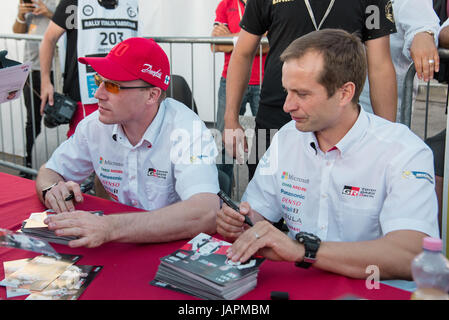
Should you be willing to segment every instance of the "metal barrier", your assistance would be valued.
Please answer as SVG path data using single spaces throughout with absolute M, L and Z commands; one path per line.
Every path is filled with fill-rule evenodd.
M 195 87 L 195 73 L 198 68 L 195 64 L 195 60 L 194 45 L 207 45 L 210 58 L 212 61 L 212 75 L 213 99 L 212 103 L 213 107 L 213 121 L 207 121 L 211 126 L 215 126 L 216 122 L 217 106 L 217 85 L 216 81 L 218 77 L 216 70 L 218 62 L 215 53 L 215 45 L 233 45 L 232 38 L 226 37 L 158 37 L 144 36 L 147 38 L 153 38 L 157 43 L 170 45 L 167 52 L 171 66 L 172 75 L 174 59 L 173 50 L 175 45 L 185 44 L 190 45 L 190 86 L 192 93 L 192 106 L 194 105 Z M 25 154 L 25 144 L 24 125 L 26 121 L 24 114 L 25 107 L 22 97 L 19 103 L 20 115 L 15 114 L 15 122 L 20 124 L 19 126 L 15 125 L 13 120 L 14 114 L 12 104 L 10 101 L 10 116 L 11 121 L 9 125 L 11 132 L 10 142 L 13 146 L 7 150 L 5 146 L 6 126 L 6 121 L 2 117 L 4 104 L 0 105 L 0 155 L 0 165 L 25 172 L 35 176 L 37 173 L 38 166 L 34 168 L 28 168 L 16 160 L 7 159 L 7 157 L 20 158 L 22 155 L 16 143 L 21 143 L 16 141 L 15 136 L 19 129 L 22 134 L 22 142 L 23 157 Z M 0 40 L 3 40 L 3 48 L 0 41 L 0 48 L 8 50 L 8 57 L 20 61 L 21 54 L 19 48 L 19 44 L 24 41 L 41 41 L 43 36 L 33 36 L 22 34 L 0 34 Z M 62 92 L 62 74 L 59 61 L 58 50 L 56 50 L 53 65 L 53 70 L 55 91 Z M 46 153 L 44 161 L 48 160 L 52 152 L 49 147 L 47 136 L 50 131 L 43 124 L 41 133 L 44 137 Z M 60 144 L 65 139 L 65 135 L 61 135 L 57 129 L 57 144 Z M 268 44 L 268 40 L 265 36 L 261 42 L 260 48 L 258 54 L 262 55 L 262 44 Z M 238 179 L 236 182 L 236 195 L 240 194 Z M 33 129 L 34 137 L 36 140 L 36 131 L 33 118 Z M 33 150 L 33 158 L 36 158 L 36 146 Z M 7 41 L 15 41 L 12 45 L 7 46 Z M 34 115 L 34 108 L 40 106 L 34 106 L 32 101 L 32 109 Z M 260 59 L 260 69 L 262 69 L 262 59 Z M 32 81 L 29 87 L 32 88 Z M 213 51 L 209 51 L 211 46 Z M 222 58 L 218 63 L 222 63 Z M 220 68 L 219 76 L 222 70 Z M 173 92 L 173 86 L 170 91 Z
M 17 162 L 16 158 L 21 156 L 20 147 L 16 145 L 15 140 L 16 135 L 22 136 L 22 146 L 23 156 L 26 153 L 24 124 L 26 123 L 26 119 L 24 119 L 24 111 L 25 109 L 22 97 L 19 102 L 20 108 L 20 125 L 18 129 L 16 125 L 18 118 L 14 117 L 13 104 L 17 105 L 17 101 L 9 102 L 10 113 L 9 114 L 10 121 L 9 126 L 11 130 L 11 147 L 9 151 L 5 146 L 5 131 L 6 123 L 2 116 L 4 110 L 0 109 L 0 135 L 2 160 L 0 158 L 0 165 L 21 171 L 33 175 L 37 175 L 37 170 L 25 166 Z M 3 46 L 0 48 L 8 50 L 8 58 L 20 61 L 24 51 L 24 41 L 35 41 L 40 42 L 43 38 L 42 36 L 18 34 L 0 34 L 0 37 L 3 41 Z M 58 50 L 56 50 L 52 67 L 53 71 L 54 81 L 56 91 L 62 91 L 62 73 L 60 69 L 59 60 Z M 36 139 L 36 132 L 34 114 L 35 108 L 39 108 L 41 106 L 35 106 L 33 99 L 31 99 L 32 121 L 32 129 L 34 140 Z M 29 77 L 30 96 L 33 97 L 33 81 L 32 77 Z M 7 40 L 13 40 L 13 45 L 8 45 Z M 7 160 L 7 158 L 14 159 L 12 160 Z M 20 45 L 22 48 L 19 50 Z

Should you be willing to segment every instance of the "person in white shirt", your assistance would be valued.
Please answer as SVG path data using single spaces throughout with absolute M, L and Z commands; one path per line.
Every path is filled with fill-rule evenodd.
M 439 72 L 439 56 L 437 48 L 438 44 L 439 19 L 433 8 L 432 0 L 394 0 L 393 5 L 393 9 L 397 32 L 390 36 L 390 51 L 396 74 L 398 98 L 396 122 L 400 121 L 404 82 L 407 71 L 411 63 L 414 62 L 417 78 L 426 82 L 433 78 L 435 72 Z M 370 89 L 369 84 L 366 80 L 364 88 L 360 97 L 360 104 L 368 112 L 373 113 L 370 98 Z M 417 89 L 417 81 L 415 87 Z
M 391 122 L 364 111 L 357 102 L 366 77 L 366 59 L 362 43 L 354 36 L 342 30 L 327 29 L 310 33 L 292 42 L 282 55 L 282 84 L 288 94 L 283 109 L 293 118 L 275 136 L 270 147 L 263 157 L 243 196 L 239 214 L 225 205 L 217 216 L 217 231 L 227 239 L 236 240 L 226 255 L 233 261 L 244 262 L 257 252 L 269 259 L 296 262 L 297 266 L 308 267 L 313 263 L 315 267 L 355 278 L 366 278 L 367 266 L 378 266 L 381 278 L 409 279 L 411 275 L 410 266 L 412 260 L 421 250 L 422 238 L 426 236 L 439 237 L 432 155 L 430 149 L 404 125 Z M 283 217 L 289 230 L 288 236 L 271 224 Z M 254 223 L 252 229 L 242 223 L 246 214 Z
M 178 101 L 164 97 L 170 81 L 170 67 L 168 58 L 162 48 L 151 39 L 130 38 L 115 46 L 105 58 L 78 58 L 81 63 L 90 65 L 96 72 L 95 81 L 98 86 L 95 96 L 98 100 L 99 109 L 81 121 L 72 137 L 61 144 L 48 161 L 40 168 L 36 182 L 37 193 L 43 203 L 60 214 L 45 220 L 51 230 L 55 230 L 56 235 L 75 236 L 79 238 L 68 243 L 72 247 L 84 246 L 95 247 L 107 241 L 138 242 L 161 242 L 192 237 L 202 232 L 214 234 L 216 213 L 219 208 L 219 201 L 216 194 L 219 190 L 216 166 L 214 160 L 217 152 L 214 140 L 206 126 L 193 111 Z M 113 200 L 152 212 L 143 212 L 98 216 L 82 211 L 75 211 L 75 204 L 84 200 L 79 184 L 94 171 Z M 72 193 L 74 200 L 68 199 Z

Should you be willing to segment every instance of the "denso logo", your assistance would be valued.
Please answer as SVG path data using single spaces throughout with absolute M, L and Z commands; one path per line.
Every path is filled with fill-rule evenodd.
M 283 197 L 282 198 L 282 203 L 283 203 L 296 206 L 297 207 L 301 206 L 302 204 L 302 202 L 298 200 L 294 200 L 289 198 Z

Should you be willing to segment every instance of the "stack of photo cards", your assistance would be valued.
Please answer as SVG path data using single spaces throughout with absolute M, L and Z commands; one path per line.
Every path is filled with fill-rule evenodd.
M 60 259 L 61 257 L 53 248 L 48 242 L 43 239 L 38 238 L 28 235 L 21 233 L 20 230 L 18 232 L 14 232 L 6 229 L 0 229 L 0 247 L 7 247 L 20 249 L 35 252 L 42 253 L 49 256 L 55 257 L 56 259 Z
M 59 236 L 55 235 L 54 231 L 48 229 L 48 226 L 44 222 L 48 215 L 54 214 L 54 210 L 48 210 L 43 212 L 31 213 L 30 217 L 24 221 L 23 220 L 21 231 L 25 234 L 39 238 L 45 240 L 49 242 L 67 245 L 69 241 L 78 239 L 74 236 Z M 91 211 L 91 213 L 99 216 L 103 215 L 103 211 Z
M 231 244 L 225 241 L 220 240 L 203 233 L 201 233 L 187 243 L 182 247 L 171 254 L 162 258 L 154 280 L 149 283 L 155 286 L 162 287 L 192 295 L 203 299 L 212 300 L 234 300 L 255 288 L 257 284 L 257 277 L 260 265 L 265 258 L 259 257 L 254 257 L 243 264 L 233 262 L 226 257 L 226 253 Z
M 11 261 L 6 261 L 3 263 L 5 274 L 5 279 L 0 281 L 0 285 L 6 286 L 6 292 L 7 298 L 11 298 L 24 295 L 29 295 L 25 300 L 75 300 L 80 296 L 102 268 L 101 266 L 78 266 L 73 264 L 82 257 L 78 255 L 60 255 L 63 257 L 58 260 L 52 257 L 44 256 L 38 256 L 32 259 L 23 259 Z

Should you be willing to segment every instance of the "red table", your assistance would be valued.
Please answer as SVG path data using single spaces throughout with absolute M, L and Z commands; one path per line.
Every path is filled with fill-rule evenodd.
M 173 252 L 189 239 L 180 241 L 157 244 L 132 244 L 108 243 L 94 249 L 82 248 L 72 249 L 63 245 L 51 244 L 58 253 L 79 254 L 83 256 L 77 265 L 103 265 L 103 269 L 81 296 L 80 299 L 89 300 L 114 300 L 118 299 L 127 300 L 150 300 L 154 299 L 167 300 L 175 300 L 196 299 L 195 297 L 152 286 L 148 283 L 154 278 L 159 264 L 159 258 Z M 248 300 L 263 300 L 270 299 L 270 291 L 288 291 L 291 299 L 336 299 L 349 294 L 369 299 L 396 300 L 409 300 L 411 293 L 406 291 L 391 287 L 381 283 L 379 289 L 366 289 L 365 280 L 356 280 L 312 268 L 307 270 L 298 268 L 291 263 L 285 263 L 265 261 L 260 268 L 257 288 L 240 298 Z M 0 172 L 0 228 L 9 229 L 15 231 L 19 229 L 23 220 L 27 219 L 31 212 L 39 212 L 45 209 L 36 196 L 33 181 L 6 174 Z M 84 203 L 77 205 L 77 209 L 88 210 L 103 210 L 105 214 L 120 213 L 140 210 L 95 197 L 86 195 Z M 36 254 L 22 250 L 9 248 L 0 248 L 0 279 L 4 279 L 3 261 L 15 260 L 35 256 Z M 0 299 L 6 299 L 6 291 L 4 287 L 0 287 Z

